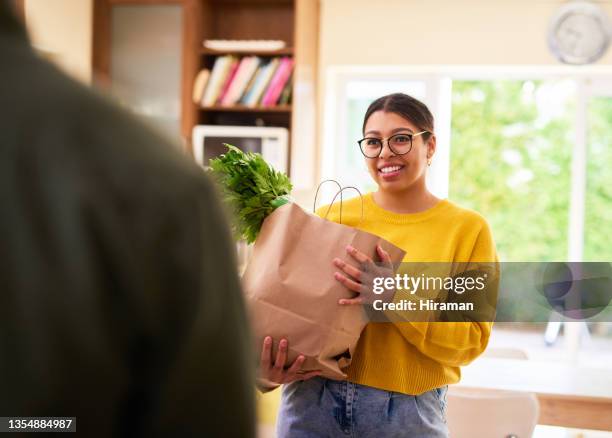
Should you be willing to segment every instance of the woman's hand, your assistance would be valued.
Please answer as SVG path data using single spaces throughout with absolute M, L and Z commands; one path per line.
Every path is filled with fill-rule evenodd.
M 379 244 L 376 248 L 377 253 L 383 265 L 374 263 L 368 256 L 349 245 L 346 248 L 347 253 L 357 262 L 359 267 L 356 267 L 338 258 L 333 259 L 333 264 L 344 272 L 335 272 L 334 278 L 350 290 L 359 295 L 351 299 L 340 299 L 338 303 L 342 305 L 365 304 L 371 304 L 375 299 L 383 299 L 387 297 L 373 294 L 373 287 L 374 278 L 381 277 L 392 277 L 394 274 L 393 264 L 389 255 Z M 390 295 L 388 290 L 383 293 Z
M 279 346 L 274 362 L 272 362 L 272 349 L 273 341 L 271 337 L 267 336 L 264 340 L 261 355 L 259 373 L 259 380 L 266 386 L 281 384 L 288 383 L 298 380 L 305 380 L 321 374 L 321 370 L 302 372 L 301 368 L 306 358 L 302 355 L 298 356 L 288 369 L 285 369 L 285 364 L 287 360 L 288 348 L 288 341 L 285 339 L 280 339 Z

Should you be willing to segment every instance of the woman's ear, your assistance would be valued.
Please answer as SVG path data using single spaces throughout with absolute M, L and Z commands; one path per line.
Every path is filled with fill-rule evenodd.
M 428 138 L 427 145 L 427 158 L 428 160 L 432 159 L 433 155 L 435 154 L 436 148 L 436 138 L 434 134 L 433 133 L 429 139 Z

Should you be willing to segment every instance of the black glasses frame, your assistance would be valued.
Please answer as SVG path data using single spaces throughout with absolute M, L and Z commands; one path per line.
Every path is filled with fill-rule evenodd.
M 396 155 L 403 155 L 407 154 L 412 150 L 413 142 L 413 137 L 421 135 L 431 132 L 430 131 L 424 130 L 415 134 L 409 133 L 401 133 L 395 134 L 391 136 L 386 139 L 382 139 L 374 137 L 366 137 L 358 141 L 357 142 L 362 153 L 366 158 L 374 158 L 379 157 L 384 145 L 385 140 L 389 149 Z M 390 143 L 391 140 L 398 136 L 406 136 L 410 138 L 410 146 L 407 152 L 399 153 L 393 149 Z M 362 143 L 368 140 L 376 140 L 379 142 L 379 146 L 375 155 L 370 156 L 365 153 L 363 148 Z

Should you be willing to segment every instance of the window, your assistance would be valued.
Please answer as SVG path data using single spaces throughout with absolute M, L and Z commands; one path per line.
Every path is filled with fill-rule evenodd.
M 449 191 L 451 200 L 484 214 L 493 229 L 500 258 L 505 261 L 561 261 L 567 259 L 567 235 L 569 212 L 572 146 L 574 142 L 573 120 L 576 86 L 572 80 L 507 80 L 453 81 L 451 128 L 451 159 Z
M 423 100 L 435 115 L 438 148 L 428 175 L 428 186 L 437 196 L 445 197 L 483 213 L 492 226 L 501 259 L 507 261 L 612 261 L 612 172 L 607 168 L 612 161 L 612 82 L 607 79 L 612 73 L 610 68 L 589 68 L 543 67 L 533 68 L 493 67 L 440 67 L 436 69 L 412 67 L 347 67 L 330 69 L 327 80 L 322 169 L 322 176 L 339 178 L 345 185 L 353 183 L 362 189 L 374 189 L 354 140 L 360 136 L 363 115 L 369 103 L 380 95 L 401 91 Z M 574 357 L 587 322 L 564 324 L 568 357 Z M 511 324 L 512 339 L 516 339 L 516 329 L 536 329 L 539 346 L 544 324 Z M 612 323 L 595 323 L 590 326 L 594 334 L 612 336 Z M 585 362 L 602 360 L 599 352 L 584 346 L 580 350 Z M 552 344 L 561 325 L 548 323 L 544 340 Z M 503 324 L 496 324 L 496 331 L 504 330 Z
M 361 134 L 363 118 L 368 105 L 376 98 L 392 92 L 404 92 L 424 101 L 435 115 L 438 146 L 428 177 L 428 185 L 437 196 L 446 197 L 484 214 L 492 225 L 501 259 L 507 261 L 608 261 L 612 259 L 612 235 L 608 232 L 612 218 L 612 174 L 605 169 L 612 160 L 612 84 L 603 80 L 611 72 L 602 69 L 577 73 L 573 68 L 518 68 L 504 67 L 474 70 L 469 68 L 440 68 L 436 71 L 409 67 L 377 67 L 334 67 L 328 71 L 322 164 L 322 177 L 338 179 L 344 185 L 354 185 L 364 192 L 375 189 L 356 143 Z

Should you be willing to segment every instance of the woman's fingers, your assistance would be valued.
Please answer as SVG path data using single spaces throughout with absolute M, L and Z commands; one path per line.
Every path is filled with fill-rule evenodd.
M 379 257 L 386 267 L 378 266 L 366 255 L 349 244 L 346 248 L 347 253 L 360 263 L 361 269 L 355 267 L 338 258 L 333 260 L 334 265 L 342 270 L 344 274 L 340 272 L 335 272 L 333 277 L 348 289 L 361 295 L 352 299 L 345 298 L 338 300 L 339 304 L 346 305 L 364 304 L 367 300 L 363 297 L 369 292 L 371 286 L 370 281 L 372 277 L 383 276 L 388 277 L 389 273 L 386 268 L 392 273 L 394 270 L 392 261 L 390 256 L 379 243 L 376 247 L 376 251 Z
M 362 293 L 363 291 L 363 286 L 362 284 L 352 280 L 347 277 L 339 272 L 335 272 L 334 276 L 336 280 L 343 284 L 344 286 L 353 291 L 358 293 Z
M 275 362 L 274 367 L 277 370 L 283 370 L 284 368 L 287 357 L 287 347 L 288 341 L 285 339 L 281 339 L 277 353 Z
M 357 298 L 347 299 L 340 299 L 338 303 L 341 305 L 360 305 L 364 304 L 365 300 L 361 297 L 355 297 Z
M 271 361 L 272 339 L 270 336 L 266 336 L 263 343 L 260 360 L 261 364 L 261 368 L 266 370 L 270 367 Z
M 276 358 L 271 368 L 271 362 L 273 339 L 268 335 L 264 339 L 261 355 L 261 377 L 267 381 L 281 384 L 303 379 L 312 377 L 321 373 L 321 371 L 317 370 L 303 373 L 301 369 L 305 361 L 305 356 L 300 354 L 293 362 L 289 368 L 285 371 L 285 365 L 287 361 L 288 351 L 288 339 L 280 339 Z
M 347 274 L 354 278 L 355 280 L 360 281 L 361 281 L 361 277 L 362 271 L 349 264 L 338 258 L 335 258 L 333 262 L 334 262 L 334 265 L 341 269 Z
M 287 374 L 292 375 L 296 374 L 300 371 L 303 364 L 305 360 L 305 358 L 303 355 L 299 355 L 295 360 L 289 369 L 287 370 Z
M 347 253 L 353 257 L 356 260 L 363 266 L 367 268 L 368 265 L 372 264 L 372 260 L 366 255 L 349 244 L 346 248 Z
M 379 256 L 382 262 L 386 264 L 389 269 L 393 270 L 393 264 L 390 255 L 384 250 L 380 244 L 377 244 L 376 248 Z

